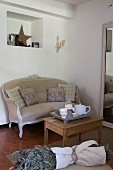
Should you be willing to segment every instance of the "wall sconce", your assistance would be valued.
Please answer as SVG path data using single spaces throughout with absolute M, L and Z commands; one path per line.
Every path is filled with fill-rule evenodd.
M 56 44 L 55 49 L 56 47 L 56 52 L 58 53 L 60 49 L 64 47 L 65 44 L 65 40 L 61 40 L 61 42 L 59 36 L 57 36 L 56 39 Z

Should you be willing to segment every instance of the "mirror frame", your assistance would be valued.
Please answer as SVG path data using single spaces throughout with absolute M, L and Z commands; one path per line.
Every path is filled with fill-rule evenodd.
M 106 23 L 102 25 L 102 58 L 101 62 L 102 60 L 101 65 L 101 95 L 100 100 L 101 98 L 100 107 L 100 116 L 103 117 L 103 112 L 104 108 L 103 110 L 104 102 L 104 92 L 105 82 L 104 84 L 105 80 L 105 64 L 106 50 L 106 29 L 109 28 L 113 28 L 113 22 L 108 22 L 110 23 Z M 112 123 L 107 123 L 110 124 Z

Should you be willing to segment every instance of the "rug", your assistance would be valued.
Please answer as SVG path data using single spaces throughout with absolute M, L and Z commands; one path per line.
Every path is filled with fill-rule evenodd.
M 84 141 L 89 140 L 97 140 L 98 136 L 96 129 L 95 131 L 91 131 L 83 134 L 81 136 L 81 140 L 79 143 L 79 139 L 78 135 L 71 137 L 68 139 L 68 143 L 67 146 L 70 146 L 77 145 Z M 106 145 L 109 144 L 109 146 L 113 151 L 113 129 L 105 127 L 103 127 L 102 136 L 102 145 Z M 57 146 L 62 147 L 62 141 L 59 141 L 49 144 L 49 147 L 53 147 Z
M 38 145 L 33 148 L 29 149 L 25 149 L 18 151 L 15 152 L 10 155 L 11 157 L 12 155 L 12 163 L 16 166 L 14 167 L 18 170 L 23 170 L 23 169 L 25 170 L 30 169 L 28 170 L 45 169 L 50 170 L 55 169 L 56 165 L 56 156 L 49 148 L 41 146 Z
M 92 132 L 88 132 L 81 135 L 81 142 L 79 142 L 79 140 L 78 135 L 71 137 L 68 139 L 68 143 L 67 146 L 70 146 L 77 145 L 84 141 L 91 140 L 97 140 L 98 134 L 97 136 L 97 131 L 90 131 Z M 110 148 L 113 152 L 113 129 L 107 128 L 108 127 L 103 127 L 102 143 L 102 145 L 107 145 L 108 143 Z M 47 146 L 49 147 L 62 147 L 62 141 L 59 141 L 52 143 Z M 13 156 L 13 153 L 12 153 L 8 155 L 7 154 L 7 158 L 11 161 L 14 166 L 16 162 L 16 157 Z M 17 152 L 16 150 L 15 152 Z

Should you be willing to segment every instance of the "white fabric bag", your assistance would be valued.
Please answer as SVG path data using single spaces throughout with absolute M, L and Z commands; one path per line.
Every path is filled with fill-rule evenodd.
M 61 169 L 67 167 L 69 165 L 74 163 L 74 161 L 72 157 L 72 155 L 73 149 L 70 147 L 66 147 L 62 148 L 58 147 L 54 147 L 50 149 L 54 152 L 53 153 L 57 154 L 56 155 L 56 169 Z
M 54 147 L 50 149 L 56 154 L 56 169 L 61 169 L 67 167 L 69 165 L 74 163 L 79 165 L 88 166 L 102 165 L 106 163 L 106 154 L 104 146 L 102 146 L 96 147 L 98 146 L 97 141 L 91 140 L 84 142 L 79 145 L 76 145 L 72 147 L 63 147 L 65 148 L 58 147 Z M 97 146 L 95 147 L 88 147 L 94 144 L 96 144 Z
M 96 144 L 98 146 L 97 142 L 93 140 L 89 140 L 89 141 L 84 142 L 77 146 L 74 146 L 72 147 L 74 151 L 72 152 L 74 152 L 73 156 L 75 160 L 75 163 L 79 165 L 88 166 L 102 165 L 106 163 L 106 154 L 104 146 L 94 147 L 88 147 L 92 145 L 92 144 Z

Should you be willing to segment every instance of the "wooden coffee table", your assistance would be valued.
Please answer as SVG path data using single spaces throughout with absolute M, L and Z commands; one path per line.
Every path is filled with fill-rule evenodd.
M 99 144 L 101 144 L 102 132 L 102 122 L 103 118 L 98 117 L 94 116 L 96 117 L 90 117 L 84 118 L 77 120 L 71 121 L 67 123 L 64 123 L 63 121 L 55 119 L 51 117 L 45 118 L 44 127 L 44 145 L 48 145 L 48 130 L 50 130 L 57 133 L 58 134 L 62 136 L 63 136 L 63 147 L 67 145 L 67 141 L 69 136 L 79 134 L 79 140 L 81 140 L 81 133 L 90 131 L 97 130 L 98 132 L 98 140 L 97 140 Z

